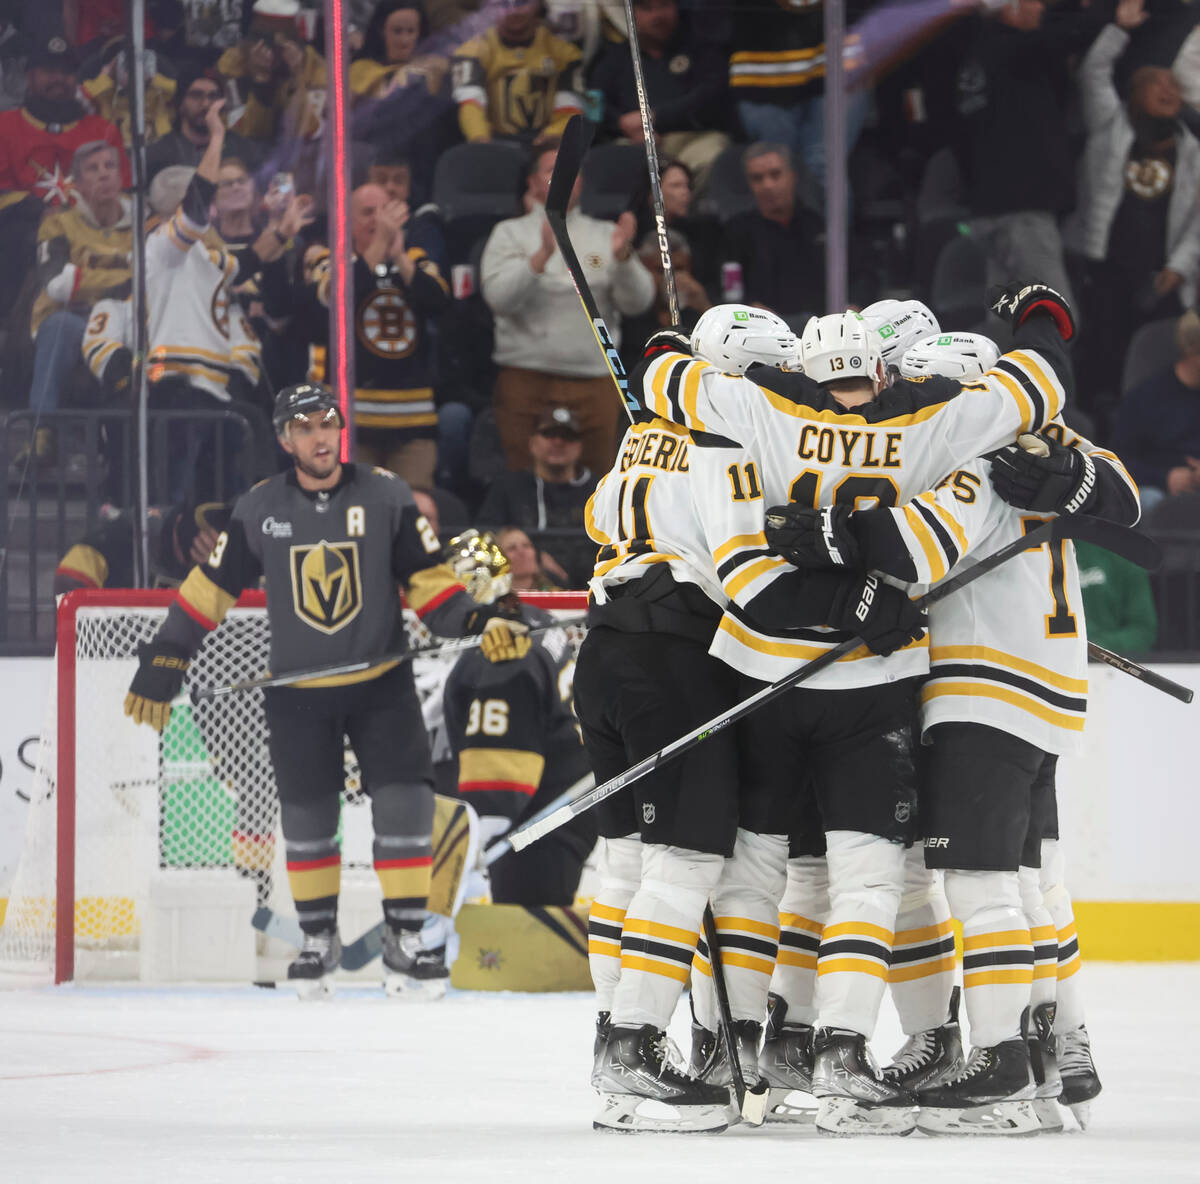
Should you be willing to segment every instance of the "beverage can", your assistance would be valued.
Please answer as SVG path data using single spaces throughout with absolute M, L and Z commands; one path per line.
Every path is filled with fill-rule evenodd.
M 742 301 L 744 297 L 743 273 L 741 264 L 736 261 L 729 261 L 722 264 L 721 275 L 721 283 L 723 299 L 727 302 L 737 303 Z
M 452 289 L 454 299 L 465 299 L 471 296 L 475 290 L 475 281 L 474 268 L 469 264 L 455 264 L 451 271 Z

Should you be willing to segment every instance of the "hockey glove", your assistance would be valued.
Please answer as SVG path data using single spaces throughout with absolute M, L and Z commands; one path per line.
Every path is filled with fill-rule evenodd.
M 168 642 L 150 642 L 139 646 L 139 668 L 132 681 L 124 705 L 124 711 L 136 724 L 146 723 L 161 733 L 169 720 L 172 700 L 180 693 L 190 661 L 191 654 L 182 646 Z
M 523 658 L 530 650 L 532 643 L 527 626 L 520 622 L 507 620 L 501 617 L 493 617 L 486 625 L 482 633 L 480 649 L 488 662 L 497 663 Z
M 1001 450 L 992 458 L 990 477 L 997 494 L 1008 504 L 1018 509 L 1067 515 L 1084 512 L 1096 489 L 1096 468 L 1091 456 L 1046 437 L 1025 434 L 1018 442 Z
M 846 577 L 843 589 L 835 597 L 831 607 L 830 625 L 858 636 L 874 654 L 886 656 L 917 640 L 928 627 L 927 615 L 915 606 L 905 593 L 896 587 L 883 583 L 874 574 L 863 577 Z
M 850 526 L 851 510 L 845 507 L 827 507 L 816 509 L 791 504 L 772 507 L 767 511 L 765 533 L 768 545 L 777 553 L 797 567 L 856 569 L 862 566 L 859 546 Z
M 118 399 L 127 398 L 131 385 L 132 359 L 131 351 L 125 347 L 121 347 L 114 351 L 104 369 L 102 383 L 104 391 Z
M 995 287 L 988 293 L 992 311 L 1003 320 L 1013 333 L 1032 315 L 1040 311 L 1051 316 L 1061 337 L 1068 342 L 1075 336 L 1075 326 L 1070 306 L 1062 295 L 1047 285 L 1035 282 L 1027 284 L 1013 284 L 1006 287 Z
M 648 338 L 643 348 L 643 360 L 647 360 L 666 352 L 676 352 L 691 356 L 693 352 L 689 334 L 678 325 L 656 331 Z

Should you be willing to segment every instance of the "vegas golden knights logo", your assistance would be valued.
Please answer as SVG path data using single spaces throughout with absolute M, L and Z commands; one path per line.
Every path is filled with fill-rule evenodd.
M 362 606 L 362 592 L 357 542 L 328 543 L 323 540 L 314 545 L 292 547 L 290 552 L 294 609 L 298 617 L 314 628 L 328 634 L 337 632 L 357 616 Z
M 384 358 L 403 358 L 412 353 L 416 345 L 417 327 L 414 313 L 398 290 L 384 289 L 372 294 L 359 311 L 359 337 L 371 352 Z

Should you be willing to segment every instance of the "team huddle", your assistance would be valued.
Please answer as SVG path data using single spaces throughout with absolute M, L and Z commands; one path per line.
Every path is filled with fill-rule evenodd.
M 143 648 L 125 711 L 161 730 L 193 656 L 245 587 L 266 581 L 273 675 L 361 660 L 363 669 L 267 690 L 266 709 L 289 878 L 305 944 L 288 972 L 303 996 L 322 994 L 342 954 L 337 928 L 344 737 L 353 745 L 371 804 L 384 915 L 383 960 L 389 994 L 437 997 L 447 984 L 448 921 L 428 908 L 433 871 L 433 770 L 395 591 L 437 635 L 482 634 L 480 652 L 445 698 L 464 797 L 475 802 L 493 839 L 590 769 L 601 782 L 852 638 L 859 647 L 530 849 L 541 856 L 492 877 L 518 903 L 530 868 L 568 902 L 597 829 L 603 841 L 588 947 L 598 1009 L 592 1082 L 602 1101 L 593 1125 L 619 1131 L 721 1132 L 737 1116 L 742 1082 L 767 1096 L 768 1120 L 813 1123 L 826 1134 L 1025 1134 L 1061 1128 L 1060 1101 L 1081 1118 L 1100 1089 L 1084 1026 L 1073 918 L 1058 842 L 1054 763 L 1079 748 L 1087 703 L 1086 634 L 1072 544 L 1061 539 L 1034 546 L 923 612 L 912 598 L 988 558 L 1056 515 L 1084 514 L 1129 526 L 1139 516 L 1138 492 L 1118 459 L 1065 427 L 1071 310 L 1051 288 L 1012 287 L 993 306 L 1013 331 L 1010 353 L 977 334 L 942 334 L 928 309 L 913 301 L 812 318 L 799 339 L 773 313 L 731 304 L 708 310 L 690 336 L 668 329 L 653 335 L 629 384 L 642 409 L 588 506 L 587 531 L 599 547 L 573 692 L 583 748 L 571 718 L 568 656 L 554 631 L 532 642 L 527 630 L 546 623 L 507 592 L 502 566 L 479 541 L 443 550 L 403 480 L 338 460 L 342 416 L 328 390 L 308 383 L 279 393 L 274 427 L 295 465 L 242 496 L 206 562 L 192 569 L 156 638 Z M 889 986 L 908 1041 L 881 1071 L 867 1046 Z M 665 1031 L 689 981 L 694 1029 L 690 1067 L 673 1061 Z M 961 923 L 969 1056 L 960 1042 L 952 917 Z M 734 1039 L 719 1039 L 718 952 Z M 710 906 L 718 950 L 700 936 Z

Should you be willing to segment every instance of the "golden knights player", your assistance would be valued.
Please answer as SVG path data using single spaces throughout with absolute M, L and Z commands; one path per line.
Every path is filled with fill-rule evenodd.
M 458 759 L 458 793 L 480 816 L 482 847 L 504 835 L 588 774 L 590 768 L 573 710 L 574 656 L 565 630 L 552 628 L 530 638 L 524 628 L 553 624 L 550 613 L 524 604 L 512 591 L 510 563 L 491 534 L 469 531 L 448 543 L 445 558 L 479 604 L 494 604 L 501 617 L 512 622 L 514 648 L 511 660 L 496 661 L 495 650 L 471 650 L 458 659 L 446 682 L 443 701 L 447 737 Z M 571 906 L 574 902 L 582 868 L 597 839 L 595 816 L 586 812 L 525 850 L 500 857 L 490 869 L 491 897 L 496 904 Z
M 155 639 L 145 646 L 124 707 L 127 714 L 162 731 L 193 655 L 244 589 L 264 576 L 271 629 L 270 669 L 278 674 L 326 663 L 367 660 L 404 647 L 405 630 L 396 584 L 403 586 L 409 605 L 430 628 L 448 636 L 481 626 L 493 613 L 477 605 L 441 560 L 439 543 L 405 483 L 386 471 L 339 462 L 342 418 L 330 390 L 318 384 L 302 384 L 283 389 L 275 399 L 274 422 L 281 446 L 293 457 L 294 469 L 261 482 L 236 501 L 231 520 L 206 563 L 191 570 Z M 290 884 L 306 942 L 288 971 L 303 999 L 328 993 L 327 975 L 339 964 L 341 947 L 336 925 L 341 866 L 337 835 L 345 736 L 356 750 L 373 813 L 375 866 L 382 888 L 385 925 L 383 954 L 388 994 L 442 995 L 448 978 L 443 930 L 425 923 L 431 874 L 432 776 L 429 749 L 409 664 L 391 660 L 351 675 L 308 680 L 264 694 L 270 749 L 278 786 Z M 499 621 L 491 637 L 510 637 Z

